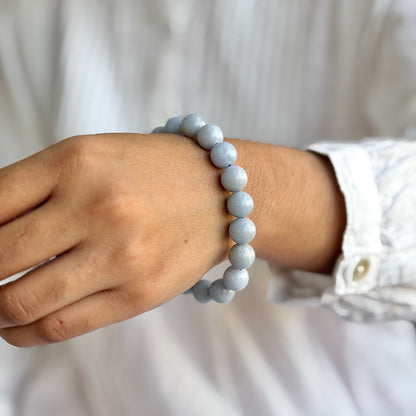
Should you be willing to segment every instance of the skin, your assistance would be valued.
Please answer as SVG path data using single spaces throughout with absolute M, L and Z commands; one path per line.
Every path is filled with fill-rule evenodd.
M 226 210 L 225 201 L 229 193 L 222 189 L 219 180 L 219 170 L 210 163 L 209 154 L 187 138 L 170 135 L 104 134 L 69 138 L 30 157 L 0 170 L 0 276 L 0 280 L 31 268 L 23 277 L 0 287 L 0 335 L 10 344 L 23 347 L 59 342 L 137 315 L 161 305 L 192 286 L 211 268 L 225 259 L 232 243 L 227 234 L 228 225 L 233 218 Z M 255 208 L 251 216 L 257 227 L 257 235 L 252 244 L 258 256 L 276 262 L 282 266 L 320 272 L 330 272 L 340 251 L 345 222 L 345 204 L 330 163 L 325 157 L 309 152 L 240 140 L 232 139 L 239 152 L 238 163 L 248 171 L 249 183 L 245 189 L 254 197 Z

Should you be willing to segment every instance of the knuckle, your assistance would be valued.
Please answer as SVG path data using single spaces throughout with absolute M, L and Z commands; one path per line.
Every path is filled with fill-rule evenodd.
M 125 189 L 119 184 L 109 183 L 105 189 L 97 195 L 95 197 L 91 205 L 92 214 L 99 219 L 104 220 L 108 225 L 116 227 L 127 225 L 131 225 L 132 222 L 133 198 L 129 190 Z
M 0 293 L 0 312 L 4 320 L 12 325 L 25 325 L 30 323 L 34 320 L 37 308 L 35 303 L 33 301 L 29 301 L 24 297 L 15 295 L 11 292 L 3 289 Z
M 118 263 L 116 264 L 123 264 L 126 266 L 132 265 L 134 268 L 136 263 L 142 265 L 142 267 L 145 267 L 145 263 L 143 262 L 141 250 L 143 243 L 141 239 L 137 236 L 132 235 L 124 238 L 123 237 L 123 241 L 118 244 L 112 251 L 112 259 Z
M 132 210 L 131 202 L 131 198 L 128 191 L 126 191 L 118 187 L 112 187 L 108 192 L 105 205 L 106 211 L 111 218 L 118 223 L 127 221 L 131 216 L 131 208 Z
M 53 316 L 50 316 L 43 319 L 39 322 L 38 329 L 38 335 L 44 342 L 49 343 L 55 343 L 63 341 L 69 339 L 71 336 L 71 327 L 68 322 L 63 319 L 58 318 Z
M 76 136 L 65 140 L 63 144 L 66 147 L 62 153 L 63 156 L 62 165 L 66 167 L 65 171 L 78 172 L 90 166 L 99 149 L 100 141 L 93 135 L 86 135 L 84 136 Z
M 43 288 L 43 291 L 41 295 L 42 304 L 47 305 L 57 305 L 61 303 L 62 299 L 66 299 L 71 296 L 74 292 L 77 286 L 77 279 L 58 279 L 52 284 L 47 287 Z
M 90 283 L 91 275 L 103 275 L 108 267 L 108 261 L 105 254 L 104 255 L 98 250 L 92 247 L 85 247 L 82 258 L 76 263 L 73 266 L 75 277 L 71 279 L 66 279 L 61 291 L 65 291 L 67 293 L 74 293 L 78 291 L 80 287 L 87 287 Z

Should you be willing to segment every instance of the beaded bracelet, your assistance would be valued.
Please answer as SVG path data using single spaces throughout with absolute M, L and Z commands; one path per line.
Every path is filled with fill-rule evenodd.
M 173 117 L 168 120 L 165 126 L 155 128 L 151 133 L 167 133 L 183 135 L 196 140 L 201 147 L 210 151 L 210 157 L 213 164 L 220 169 L 224 169 L 221 174 L 221 183 L 224 189 L 233 192 L 227 200 L 227 211 L 237 218 L 229 225 L 229 236 L 236 243 L 229 251 L 229 259 L 232 265 L 226 269 L 222 278 L 211 282 L 205 279 L 199 281 L 185 293 L 192 293 L 198 302 L 207 303 L 212 299 L 219 303 L 229 302 L 234 296 L 235 292 L 243 289 L 247 286 L 249 278 L 247 270 L 253 263 L 255 259 L 255 251 L 248 243 L 252 241 L 256 233 L 256 228 L 253 222 L 246 217 L 253 210 L 253 201 L 250 195 L 242 190 L 247 183 L 248 178 L 246 172 L 242 167 L 234 165 L 237 158 L 237 150 L 232 144 L 224 141 L 223 133 L 218 126 L 206 124 L 197 114 L 190 114 L 184 117 Z

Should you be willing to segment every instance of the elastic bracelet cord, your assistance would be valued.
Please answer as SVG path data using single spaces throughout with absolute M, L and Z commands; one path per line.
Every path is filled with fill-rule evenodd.
M 222 131 L 218 126 L 206 124 L 197 114 L 190 114 L 184 117 L 173 117 L 168 120 L 165 126 L 155 128 L 151 133 L 166 133 L 183 135 L 196 140 L 201 147 L 210 151 L 211 162 L 217 167 L 223 170 L 221 174 L 221 183 L 225 190 L 233 192 L 227 199 L 227 209 L 230 214 L 236 217 L 229 226 L 229 236 L 236 243 L 230 250 L 228 255 L 231 265 L 225 271 L 222 279 L 211 282 L 205 279 L 201 279 L 190 289 L 184 293 L 192 293 L 197 301 L 204 303 L 214 300 L 219 303 L 225 303 L 232 300 L 236 291 L 240 291 L 247 286 L 249 279 L 248 269 L 253 263 L 255 259 L 255 251 L 249 244 L 255 236 L 256 232 L 255 224 L 247 216 L 251 213 L 254 205 L 252 197 L 242 190 L 247 184 L 248 177 L 246 171 L 241 167 L 233 164 L 237 161 L 237 150 L 232 144 L 223 141 L 224 137 Z

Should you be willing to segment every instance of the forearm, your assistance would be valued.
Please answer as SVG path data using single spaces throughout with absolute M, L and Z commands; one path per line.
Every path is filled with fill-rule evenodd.
M 342 237 L 345 228 L 346 218 L 344 199 L 339 189 L 332 166 L 328 159 L 311 152 L 242 140 L 230 139 L 238 150 L 239 158 L 237 162 L 248 172 L 249 182 L 245 190 L 253 196 L 255 207 L 251 216 L 257 227 L 257 235 L 252 244 L 256 251 L 258 257 L 276 262 L 281 266 L 319 272 L 330 272 L 341 250 Z

